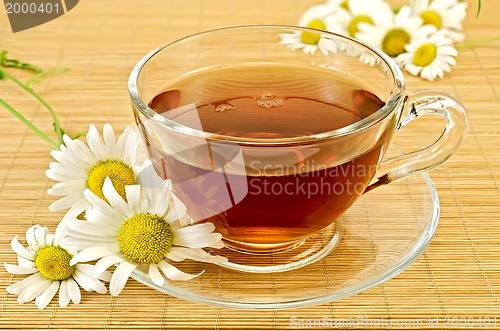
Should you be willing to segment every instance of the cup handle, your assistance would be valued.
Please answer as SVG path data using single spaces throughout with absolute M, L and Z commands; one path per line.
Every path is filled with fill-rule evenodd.
M 445 162 L 457 151 L 463 140 L 466 134 L 467 126 L 467 115 L 463 106 L 456 98 L 444 91 L 432 89 L 421 90 L 408 94 L 405 98 L 403 109 L 400 119 L 395 131 L 396 132 L 413 120 L 424 115 L 437 115 L 444 118 L 446 126 L 440 137 L 433 143 L 429 146 L 419 150 L 391 158 L 382 162 L 374 177 L 375 179 L 366 189 L 364 193 L 368 192 L 375 188 L 401 178 L 418 173 L 428 171 L 437 167 Z

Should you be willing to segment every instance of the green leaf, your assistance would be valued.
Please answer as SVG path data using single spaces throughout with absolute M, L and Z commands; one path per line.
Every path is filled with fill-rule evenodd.
M 29 88 L 32 89 L 35 85 L 48 78 L 59 74 L 65 73 L 70 71 L 70 68 L 64 67 L 55 67 L 45 71 L 43 71 L 37 74 L 28 80 L 25 85 Z
M 5 49 L 4 51 L 0 52 L 0 64 L 3 63 L 6 56 L 7 52 Z
M 477 14 L 476 18 L 478 18 L 481 10 L 481 0 L 478 0 L 478 7 Z
M 44 71 L 40 68 L 36 66 L 27 63 L 23 63 L 18 60 L 12 59 L 7 59 L 6 57 L 7 51 L 5 50 L 0 53 L 0 65 L 4 67 L 13 67 L 21 69 L 34 71 L 38 73 Z

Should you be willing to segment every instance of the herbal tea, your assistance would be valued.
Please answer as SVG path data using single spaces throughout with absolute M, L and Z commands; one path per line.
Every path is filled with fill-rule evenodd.
M 209 140 L 203 146 L 180 148 L 178 153 L 165 153 L 164 147 L 155 145 L 153 138 L 144 130 L 150 156 L 157 171 L 164 177 L 172 180 L 174 192 L 188 208 L 188 212 L 195 220 L 208 220 L 214 223 L 226 242 L 250 250 L 256 250 L 284 246 L 332 224 L 354 201 L 364 190 L 374 175 L 385 144 L 385 134 L 365 153 L 340 164 L 336 162 L 347 150 L 318 150 L 310 155 L 303 155 L 297 150 L 297 162 L 270 149 L 266 152 L 265 143 L 258 147 L 264 154 L 254 158 L 250 147 L 242 153 L 237 144 L 218 150 L 218 142 Z M 168 89 L 154 97 L 148 105 L 158 113 L 179 124 L 202 131 L 232 137 L 270 139 L 274 140 L 318 134 L 346 127 L 374 113 L 384 105 L 362 82 L 335 70 L 277 64 L 255 64 L 196 72 L 168 85 Z

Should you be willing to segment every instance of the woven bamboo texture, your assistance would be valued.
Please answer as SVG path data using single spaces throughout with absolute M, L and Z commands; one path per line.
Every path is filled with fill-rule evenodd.
M 431 83 L 407 75 L 408 89 L 441 88 L 457 96 L 467 108 L 470 121 L 468 134 L 459 152 L 445 165 L 429 173 L 438 190 L 441 206 L 440 224 L 434 239 L 422 256 L 404 272 L 383 284 L 363 293 L 332 303 L 300 309 L 259 312 L 231 310 L 200 305 L 165 295 L 131 280 L 119 297 L 82 292 L 82 303 L 61 309 L 55 300 L 42 312 L 32 303 L 21 305 L 16 302 L 16 297 L 7 293 L 5 287 L 22 279 L 10 275 L 0 265 L 0 329 L 143 329 L 198 330 L 294 330 L 289 318 L 342 320 L 352 318 L 407 320 L 440 318 L 439 329 L 464 329 L 443 325 L 444 318 L 496 319 L 500 330 L 500 78 L 500 41 L 464 48 L 457 58 L 457 66 L 443 78 Z M 81 1 L 72 11 L 55 20 L 24 32 L 12 33 L 5 13 L 0 14 L 0 48 L 9 50 L 9 55 L 47 68 L 55 66 L 71 67 L 71 72 L 44 82 L 36 88 L 59 114 L 63 127 L 73 131 L 86 130 L 91 122 L 99 127 L 108 122 L 118 129 L 134 124 L 126 84 L 131 69 L 140 58 L 156 47 L 188 34 L 221 26 L 262 23 L 295 24 L 303 11 L 319 1 L 279 0 L 186 0 L 182 1 L 162 0 L 139 1 L 125 0 L 104 0 L 100 1 Z M 36 223 L 47 225 L 53 230 L 64 213 L 49 212 L 48 207 L 55 199 L 45 192 L 54 184 L 44 175 L 51 159 L 49 146 L 5 110 L 0 110 L 0 261 L 15 263 L 16 256 L 10 247 L 10 241 L 15 234 L 23 238 L 27 228 Z M 500 1 L 483 0 L 481 15 L 476 19 L 477 1 L 470 0 L 465 29 L 467 41 L 500 35 Z M 0 81 L 0 95 L 45 132 L 51 132 L 51 119 L 43 108 L 9 81 Z M 438 125 L 429 120 L 421 120 L 399 133 L 396 142 L 405 149 L 417 149 L 439 135 Z M 387 213 L 398 206 L 387 205 Z M 409 325 L 391 329 L 412 329 Z

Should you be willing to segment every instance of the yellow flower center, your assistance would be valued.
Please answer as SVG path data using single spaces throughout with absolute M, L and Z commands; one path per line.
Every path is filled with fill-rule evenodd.
M 382 44 L 382 51 L 391 57 L 395 57 L 405 52 L 405 46 L 410 42 L 411 38 L 409 34 L 405 31 L 401 29 L 392 29 L 387 33 L 383 39 Z
M 425 26 L 427 24 L 435 26 L 438 30 L 441 28 L 442 22 L 441 17 L 434 11 L 426 11 L 420 14 L 421 19 L 422 17 L 423 23 Z
M 356 17 L 350 22 L 350 23 L 348 27 L 349 34 L 351 37 L 355 37 L 355 34 L 359 31 L 358 26 L 359 23 L 363 22 L 368 23 L 373 25 L 374 24 L 370 17 L 361 15 Z
M 172 244 L 172 232 L 169 225 L 160 217 L 148 214 L 137 214 L 124 222 L 119 231 L 118 238 L 118 242 L 122 252 L 131 260 L 138 263 L 151 264 L 157 263 L 166 256 L 170 249 Z
M 108 176 L 111 180 L 115 189 L 125 201 L 126 200 L 125 187 L 127 185 L 135 185 L 136 183 L 134 174 L 131 168 L 127 165 L 120 161 L 112 160 L 108 160 L 97 163 L 97 165 L 93 167 L 89 174 L 87 182 L 87 187 L 95 194 L 103 200 L 107 201 L 102 191 L 103 183 Z
M 414 57 L 414 63 L 416 66 L 425 67 L 429 65 L 433 62 L 436 57 L 437 53 L 437 47 L 433 44 L 429 43 L 421 46 L 416 50 Z
M 35 263 L 38 270 L 42 275 L 49 279 L 57 281 L 64 280 L 72 276 L 76 269 L 76 266 L 70 266 L 70 262 L 72 255 L 65 249 L 58 246 L 47 246 L 39 250 L 38 254 L 35 259 Z
M 319 42 L 320 38 L 320 35 L 316 33 L 308 32 L 302 32 L 301 35 L 301 41 L 306 44 L 315 45 Z M 310 22 L 307 26 L 309 28 L 313 28 L 322 30 L 326 30 L 326 26 L 324 22 L 323 21 L 319 19 L 315 19 Z
M 348 0 L 343 1 L 340 5 L 340 7 L 346 10 L 349 10 L 349 5 Z

